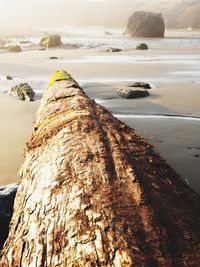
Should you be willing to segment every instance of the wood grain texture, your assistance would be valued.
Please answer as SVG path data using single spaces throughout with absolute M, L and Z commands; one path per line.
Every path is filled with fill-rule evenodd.
M 20 171 L 21 179 L 14 207 L 14 213 L 10 227 L 10 233 L 1 255 L 0 267 L 60 267 L 93 266 L 120 267 L 124 266 L 149 267 L 164 266 L 168 267 L 191 266 L 200 266 L 200 197 L 190 189 L 159 155 L 155 153 L 153 147 L 144 139 L 136 135 L 134 131 L 114 117 L 109 112 L 89 98 L 74 80 L 66 81 L 59 81 L 45 91 L 37 116 L 31 139 L 27 144 L 24 163 Z

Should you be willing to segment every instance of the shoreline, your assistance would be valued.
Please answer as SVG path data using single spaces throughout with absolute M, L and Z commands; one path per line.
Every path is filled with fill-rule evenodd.
M 194 118 L 195 120 L 188 120 L 183 116 L 174 116 L 152 115 L 148 114 L 144 115 L 138 114 L 118 114 L 114 113 L 113 115 L 123 121 L 139 135 L 146 139 L 154 146 L 156 151 L 179 173 L 184 180 L 187 180 L 191 187 L 196 191 L 200 193 L 200 184 L 198 178 L 199 158 L 194 156 L 200 153 L 199 146 L 199 124 L 196 124 L 196 118 L 200 122 L 200 117 Z M 1 172 L 5 179 L 0 178 L 1 185 L 19 181 L 18 180 L 17 173 L 23 162 L 23 150 L 25 146 L 25 142 L 28 141 L 30 135 L 37 110 L 40 103 L 39 100 L 29 103 L 23 102 L 11 96 L 4 95 L 5 100 L 3 101 L 5 105 L 13 103 L 14 105 L 12 109 L 8 108 L 10 111 L 6 118 L 4 115 L 4 126 L 2 129 L 0 136 L 3 143 L 0 140 L 1 158 L 8 162 L 1 161 L 0 166 Z M 25 112 L 26 114 L 23 119 L 19 117 Z M 12 168 L 10 168 L 10 158 L 12 162 Z M 2 116 L 0 117 L 0 121 L 3 122 Z M 24 125 L 26 125 L 26 129 L 24 129 Z M 15 122 L 13 125 L 13 118 Z M 14 178 L 12 175 L 15 173 Z M 13 137 L 13 131 L 15 134 Z
M 193 189 L 200 193 L 200 183 L 199 179 L 200 167 L 199 149 L 200 111 L 200 92 L 199 88 L 200 80 L 198 73 L 198 66 L 199 60 L 194 56 L 200 53 L 200 47 L 190 48 L 150 49 L 144 52 L 135 50 L 129 51 L 123 51 L 118 54 L 112 54 L 103 52 L 98 49 L 79 49 L 73 50 L 55 49 L 43 51 L 29 51 L 16 54 L 0 54 L 1 77 L 8 75 L 18 78 L 13 80 L 0 79 L 0 122 L 2 126 L 0 134 L 0 169 L 1 173 L 0 184 L 3 185 L 18 181 L 17 173 L 23 162 L 23 149 L 30 136 L 42 93 L 52 73 L 57 69 L 65 69 L 79 82 L 88 96 L 117 116 L 137 133 L 146 139 L 155 146 L 155 150 L 180 174 L 183 179 L 187 179 Z M 150 96 L 143 99 L 128 100 L 120 98 L 117 94 L 117 90 L 134 81 L 140 81 L 147 82 L 154 86 L 150 91 Z M 115 58 L 122 57 L 131 58 L 138 55 L 148 59 L 142 63 L 136 64 L 126 62 L 108 63 L 104 62 L 96 63 L 78 63 L 62 62 L 63 59 L 76 60 L 85 56 L 103 56 Z M 2 93 L 20 82 L 28 82 L 36 92 L 36 101 L 28 103 L 20 101 L 16 98 Z M 168 64 L 163 60 L 158 64 L 154 62 L 149 63 L 149 57 L 162 58 L 163 55 L 170 55 L 175 58 L 183 56 L 183 63 L 179 64 L 175 62 Z M 58 60 L 49 60 L 50 56 L 58 56 Z M 189 55 L 192 55 L 193 61 L 191 61 Z

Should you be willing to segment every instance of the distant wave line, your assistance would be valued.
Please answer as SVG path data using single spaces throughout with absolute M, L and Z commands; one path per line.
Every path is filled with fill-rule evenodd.
M 141 119 L 145 118 L 154 119 L 167 119 L 184 120 L 195 121 L 200 122 L 200 117 L 190 116 L 179 115 L 167 114 L 120 114 L 114 113 L 113 115 L 118 118 L 136 118 Z

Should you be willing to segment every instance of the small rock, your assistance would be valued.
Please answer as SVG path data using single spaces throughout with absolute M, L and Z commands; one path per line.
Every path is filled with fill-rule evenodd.
M 128 99 L 141 98 L 146 97 L 150 95 L 148 91 L 146 90 L 137 90 L 125 89 L 122 89 L 118 90 L 118 95 L 124 98 Z
M 143 43 L 141 43 L 136 46 L 136 50 L 148 50 L 148 48 L 147 44 Z
M 34 99 L 35 92 L 33 90 L 28 83 L 20 83 L 20 84 L 13 87 L 8 91 L 8 94 L 15 96 L 18 96 L 21 100 L 26 101 L 33 101 Z
M 123 50 L 118 48 L 111 48 L 113 47 L 109 48 L 105 51 L 108 52 L 121 52 Z
M 50 59 L 58 59 L 58 57 L 54 56 L 50 57 L 48 58 Z
M 17 53 L 22 51 L 21 46 L 17 45 L 13 45 L 15 46 L 10 46 L 7 48 L 8 52 L 13 52 Z
M 11 185 L 4 186 L 0 186 L 0 230 L 1 228 L 0 235 L 0 250 L 1 250 L 6 239 L 8 235 L 9 225 L 13 212 L 13 206 L 15 197 L 18 187 L 18 185 L 16 184 L 9 184 Z
M 194 157 L 199 158 L 200 157 L 199 154 L 195 154 Z
M 131 84 L 130 83 L 129 87 L 137 87 L 147 89 L 151 89 L 151 87 L 149 83 L 139 82 L 135 82 Z
M 5 79 L 9 80 L 13 80 L 13 77 L 9 75 L 5 77 L 7 78 Z

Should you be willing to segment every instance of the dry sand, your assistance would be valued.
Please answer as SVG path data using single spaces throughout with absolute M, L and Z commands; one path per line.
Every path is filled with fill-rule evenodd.
M 84 88 L 87 94 L 106 107 L 115 114 L 124 114 L 120 118 L 155 145 L 156 149 L 184 179 L 188 180 L 190 184 L 196 191 L 200 192 L 200 182 L 199 178 L 200 168 L 200 140 L 199 135 L 200 121 L 194 119 L 186 120 L 175 118 L 153 118 L 149 117 L 143 118 L 135 118 L 134 114 L 165 114 L 200 118 L 200 80 L 196 79 L 197 65 L 188 62 L 190 57 L 195 59 L 195 55 L 199 55 L 200 49 L 180 49 L 162 49 L 158 50 L 154 49 L 145 52 L 127 51 L 117 54 L 110 54 L 94 49 L 62 50 L 32 51 L 15 54 L 0 54 L 0 62 L 1 76 L 12 75 L 17 78 L 12 81 L 0 80 L 0 90 L 5 91 L 11 86 L 21 81 L 29 82 L 37 92 L 39 98 L 52 72 L 58 69 L 64 69 L 73 75 Z M 0 121 L 1 125 L 0 140 L 0 185 L 18 181 L 17 172 L 23 161 L 23 149 L 30 135 L 39 101 L 27 103 L 10 96 L 0 93 Z M 150 82 L 154 87 L 151 91 L 151 96 L 145 99 L 129 100 L 122 99 L 117 96 L 116 90 L 125 86 L 130 81 L 137 80 Z M 126 62 L 127 57 L 139 55 L 148 59 L 142 62 Z M 189 57 L 182 61 L 176 58 L 176 55 Z M 59 60 L 50 60 L 49 56 L 57 56 Z M 159 61 L 160 56 L 165 58 Z M 153 57 L 153 61 L 148 58 Z M 183 73 L 187 70 L 187 74 Z

